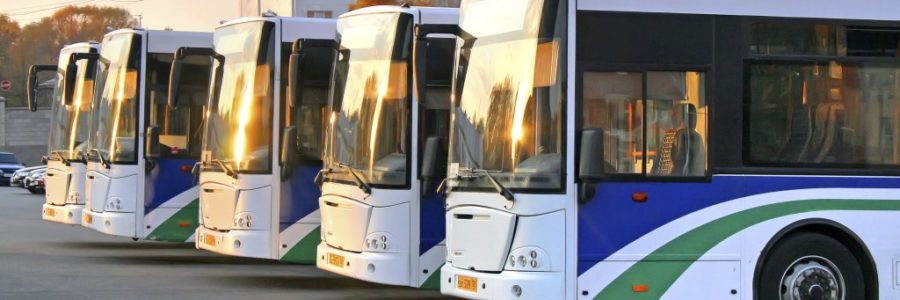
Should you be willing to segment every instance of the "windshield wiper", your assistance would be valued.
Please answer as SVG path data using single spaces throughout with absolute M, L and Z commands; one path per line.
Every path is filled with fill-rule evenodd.
M 97 157 L 99 158 L 100 162 L 105 168 L 110 169 L 111 165 L 110 164 L 103 155 L 100 149 L 92 149 L 88 152 L 91 153 L 96 153 Z
M 342 163 L 337 163 L 337 166 L 348 170 L 350 174 L 354 177 L 357 182 L 357 187 L 358 187 L 363 190 L 366 194 L 371 194 L 371 188 L 359 175 L 354 168 Z
M 237 178 L 237 175 L 231 167 L 225 161 L 218 159 L 211 159 L 210 162 L 216 164 L 220 167 L 225 171 L 225 174 L 231 177 L 236 178 Z
M 508 189 L 504 186 L 492 175 L 491 175 L 489 171 L 484 169 L 470 169 L 469 171 L 473 173 L 478 172 L 486 176 L 500 195 L 506 199 L 511 202 L 515 202 L 514 194 Z M 459 176 L 459 178 L 477 178 L 481 176 L 468 176 L 470 177 L 463 176 Z

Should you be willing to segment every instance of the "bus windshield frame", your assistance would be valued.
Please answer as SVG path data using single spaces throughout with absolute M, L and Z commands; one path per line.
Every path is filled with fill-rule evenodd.
M 412 38 L 413 15 L 406 13 L 390 12 L 349 16 L 339 19 L 337 29 L 340 42 L 335 65 L 332 86 L 331 115 L 328 126 L 324 159 L 329 181 L 351 184 L 357 184 L 358 179 L 375 188 L 402 189 L 410 187 L 411 108 Z
M 63 92 L 63 83 L 65 79 L 65 66 L 69 63 L 70 54 L 79 51 L 72 49 L 61 53 L 57 71 L 57 83 L 54 88 L 54 94 L 51 106 L 51 114 L 48 150 L 47 160 L 57 161 L 61 160 L 83 162 L 88 143 L 90 125 L 89 121 L 91 116 L 94 85 L 96 70 L 96 62 L 89 60 L 82 60 L 77 62 L 78 70 L 76 81 L 75 96 L 71 105 L 66 105 L 62 96 Z M 86 50 L 90 52 L 96 52 L 95 48 L 88 48 L 78 50 Z
M 143 48 L 142 34 L 134 33 L 121 33 L 105 37 L 101 48 L 96 80 L 95 95 L 93 105 L 90 145 L 91 149 L 88 154 L 88 161 L 95 162 L 105 161 L 115 164 L 137 164 L 139 142 L 137 138 L 141 88 L 140 75 L 142 70 Z M 96 157 L 97 152 L 103 157 Z
M 214 34 L 214 46 L 219 58 L 213 64 L 212 84 L 203 141 L 203 157 L 205 169 L 223 171 L 223 167 L 245 174 L 270 174 L 272 170 L 272 132 L 274 124 L 273 110 L 275 87 L 275 24 L 267 19 L 233 24 L 217 28 Z
M 564 0 L 524 1 L 507 0 L 495 1 L 470 1 L 463 1 L 461 9 L 459 49 L 453 84 L 454 102 L 451 128 L 449 178 L 455 178 L 449 184 L 454 190 L 473 191 L 494 191 L 498 183 L 511 191 L 531 193 L 564 193 L 566 122 L 566 12 Z

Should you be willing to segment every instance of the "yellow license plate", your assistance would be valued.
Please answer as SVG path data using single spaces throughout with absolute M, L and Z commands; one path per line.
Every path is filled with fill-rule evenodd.
M 86 214 L 84 216 L 84 223 L 88 224 L 92 224 L 93 218 L 92 220 L 92 215 Z
M 329 264 L 335 266 L 340 267 L 342 268 L 344 266 L 345 260 L 344 256 L 339 255 L 330 253 L 328 255 L 328 262 Z
M 461 275 L 457 275 L 457 288 L 461 290 L 472 292 L 477 292 L 478 280 L 477 278 L 466 276 Z
M 203 239 L 203 243 L 210 246 L 216 246 L 216 237 L 212 235 L 205 235 Z
M 51 208 L 47 208 L 46 211 L 46 215 L 49 217 L 54 217 L 56 215 L 56 211 L 55 210 Z

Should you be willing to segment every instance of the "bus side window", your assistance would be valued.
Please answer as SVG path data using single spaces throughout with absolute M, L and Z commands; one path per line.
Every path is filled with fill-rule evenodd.
M 296 126 L 299 139 L 298 154 L 302 161 L 309 161 L 319 164 L 322 158 L 326 123 L 328 115 L 327 106 L 328 102 L 329 84 L 331 77 L 331 66 L 333 62 L 335 53 L 333 45 L 306 43 L 304 60 L 302 70 L 303 83 L 299 102 L 292 105 L 286 105 L 287 109 L 283 110 L 287 119 L 283 122 L 284 126 Z M 288 83 L 287 72 L 289 67 L 290 47 L 285 47 L 283 52 L 283 81 L 284 86 Z M 289 92 L 286 87 L 283 91 L 284 95 Z
M 182 81 L 179 87 L 178 94 L 182 104 L 175 111 L 167 106 L 167 94 L 169 75 L 172 58 L 172 54 L 154 54 L 148 58 L 147 69 L 148 82 L 147 87 L 150 97 L 148 116 L 149 124 L 157 125 L 160 129 L 161 158 L 199 158 L 202 144 L 202 123 L 204 106 L 208 97 L 208 88 L 210 72 L 210 63 L 208 58 L 199 57 L 186 59 L 182 72 Z
M 672 176 L 691 177 L 704 176 L 706 172 L 707 107 L 704 98 L 704 74 L 699 72 L 586 72 L 583 77 L 582 129 L 597 128 L 604 130 L 604 148 L 605 173 L 610 174 L 633 174 L 655 176 Z
M 643 158 L 644 146 L 642 134 L 643 105 L 642 94 L 642 74 L 631 72 L 586 72 L 583 76 L 583 84 L 584 88 L 582 98 L 583 128 L 598 128 L 604 131 L 604 148 L 603 158 L 606 163 L 605 172 L 609 174 L 644 174 Z
M 438 170 L 434 173 L 444 177 L 446 164 L 446 149 L 449 137 L 450 113 L 450 99 L 453 64 L 453 55 L 455 50 L 456 40 L 452 38 L 427 38 L 427 62 L 425 98 L 419 100 L 419 118 L 421 119 L 419 128 L 420 136 L 418 140 L 420 150 L 418 160 L 421 166 L 424 153 L 424 145 L 427 138 L 436 137 L 440 139 L 441 145 L 437 161 Z

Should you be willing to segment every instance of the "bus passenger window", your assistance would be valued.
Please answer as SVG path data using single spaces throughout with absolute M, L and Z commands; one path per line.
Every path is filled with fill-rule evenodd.
M 582 113 L 582 128 L 599 128 L 604 130 L 604 149 L 605 173 L 610 174 L 636 174 L 640 175 L 693 177 L 704 176 L 706 172 L 707 107 L 704 97 L 704 74 L 699 72 L 588 72 L 584 74 Z
M 695 72 L 648 72 L 647 77 L 648 108 L 647 128 L 648 160 L 647 165 L 652 176 L 704 176 L 706 168 L 706 105 L 704 98 L 703 74 Z
M 643 158 L 644 146 L 642 132 L 643 107 L 642 86 L 642 74 L 626 72 L 586 72 L 584 76 L 582 104 L 583 120 L 582 128 L 598 128 L 604 130 L 604 151 L 603 156 L 606 163 L 605 172 L 611 174 L 644 174 Z

